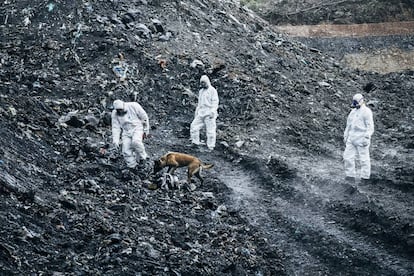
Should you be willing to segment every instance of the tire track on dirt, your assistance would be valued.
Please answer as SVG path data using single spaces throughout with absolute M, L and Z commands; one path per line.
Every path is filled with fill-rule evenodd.
M 344 200 L 339 189 L 335 195 L 326 195 L 311 183 L 299 178 L 284 181 L 282 185 L 289 186 L 293 191 L 294 196 L 290 193 L 285 195 L 275 190 L 262 189 L 268 187 L 270 183 L 261 183 L 262 179 L 260 172 L 253 170 L 247 170 L 236 163 L 231 163 L 224 160 L 218 160 L 214 175 L 234 191 L 234 203 L 247 217 L 250 223 L 260 229 L 269 240 L 286 254 L 288 260 L 286 270 L 292 275 L 332 274 L 342 270 L 342 275 L 371 273 L 385 275 L 408 275 L 414 268 L 410 260 L 392 254 L 381 244 L 376 244 L 371 241 L 367 241 L 367 237 L 332 220 L 325 205 L 331 201 L 339 201 Z M 363 195 L 359 200 L 365 200 Z M 332 200 L 326 197 L 333 196 Z M 330 183 L 335 185 L 339 183 Z
M 290 275 L 300 275 L 300 272 L 307 271 L 315 271 L 310 268 L 311 266 L 325 272 L 329 271 L 327 267 L 299 244 L 294 241 L 290 238 L 288 233 L 279 228 L 280 221 L 273 221 L 268 212 L 271 205 L 273 194 L 267 193 L 257 185 L 256 176 L 242 169 L 235 164 L 220 160 L 218 166 L 216 166 L 214 175 L 222 182 L 234 191 L 233 198 L 235 207 L 241 210 L 241 211 L 252 225 L 261 229 L 264 235 L 271 239 L 271 243 L 275 245 L 282 250 L 289 260 L 286 268 Z

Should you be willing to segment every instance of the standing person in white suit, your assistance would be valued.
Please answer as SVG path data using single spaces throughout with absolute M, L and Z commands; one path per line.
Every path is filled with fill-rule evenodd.
M 201 145 L 200 140 L 200 130 L 205 126 L 206 130 L 207 146 L 210 151 L 214 149 L 216 141 L 216 119 L 218 115 L 217 111 L 219 103 L 219 100 L 217 90 L 212 86 L 209 78 L 204 74 L 200 79 L 200 83 L 201 89 L 199 90 L 198 103 L 197 107 L 195 111 L 195 115 L 190 127 L 190 133 L 191 139 L 193 144 L 197 145 Z
M 349 114 L 347 119 L 346 128 L 344 132 L 344 140 L 346 147 L 343 155 L 346 180 L 354 181 L 357 176 L 355 160 L 359 157 L 360 169 L 360 177 L 362 183 L 368 183 L 370 178 L 371 170 L 370 156 L 369 149 L 371 141 L 371 137 L 374 132 L 374 124 L 372 111 L 365 104 L 364 97 L 360 94 L 356 94 L 353 98 L 352 106 L 353 110 Z
M 115 100 L 113 104 L 114 109 L 111 114 L 112 124 L 112 135 L 113 143 L 116 148 L 119 148 L 121 135 L 122 133 L 122 152 L 127 165 L 130 168 L 135 168 L 137 165 L 137 161 L 141 161 L 141 163 L 145 163 L 148 157 L 144 146 L 143 141 L 147 136 L 149 132 L 149 119 L 147 114 L 140 104 L 136 102 L 124 102 L 120 100 Z

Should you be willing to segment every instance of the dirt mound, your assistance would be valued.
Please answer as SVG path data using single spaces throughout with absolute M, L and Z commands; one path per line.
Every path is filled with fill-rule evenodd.
M 83 2 L 5 1 L 1 8 L 0 67 L 0 187 L 1 207 L 0 270 L 3 274 L 102 275 L 266 275 L 334 273 L 340 268 L 344 275 L 361 274 L 405 275 L 412 271 L 412 250 L 414 228 L 412 224 L 413 140 L 412 110 L 414 77 L 411 71 L 388 75 L 368 74 L 343 68 L 335 59 L 274 32 L 267 23 L 233 1 L 94 1 Z M 152 160 L 171 150 L 191 153 L 216 164 L 214 169 L 205 173 L 206 183 L 193 191 L 152 189 L 158 180 L 149 175 L 150 165 L 136 174 L 125 168 L 122 158 L 111 146 L 110 107 L 115 98 L 139 101 L 149 114 L 152 138 L 145 144 Z M 342 132 L 352 95 L 362 90 L 374 112 L 377 131 L 373 138 L 373 170 L 376 183 L 354 197 L 348 197 L 341 175 Z M 189 128 L 195 107 L 199 76 L 208 73 L 220 96 L 217 150 L 210 154 L 188 146 Z M 126 80 L 116 74 L 126 69 Z

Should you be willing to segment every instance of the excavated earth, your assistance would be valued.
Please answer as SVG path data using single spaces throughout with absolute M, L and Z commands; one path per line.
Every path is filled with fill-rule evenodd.
M 347 68 L 334 57 L 275 32 L 273 27 L 247 9 L 232 1 L 165 1 L 159 0 L 75 1 L 5 0 L 0 8 L 0 274 L 5 275 L 412 275 L 414 271 L 414 150 L 413 107 L 414 71 L 406 70 L 399 73 L 379 74 Z M 185 188 L 168 190 L 155 187 L 159 182 L 148 165 L 135 172 L 127 170 L 120 154 L 111 147 L 110 113 L 112 101 L 116 98 L 139 101 L 149 114 L 152 136 L 144 142 L 152 160 L 169 151 L 187 152 L 215 165 L 212 169 L 203 171 L 205 182 L 193 191 Z M 342 171 L 342 136 L 352 94 L 363 92 L 373 112 L 376 129 L 372 142 L 372 182 L 351 194 Z M 211 152 L 189 146 L 189 127 L 196 104 L 199 77 L 208 74 L 220 97 L 216 150 Z M 123 69 L 127 65 L 126 80 L 120 80 L 113 69 L 119 62 L 120 52 L 124 57 Z M 185 169 L 178 169 L 176 175 L 185 180 Z
M 331 55 L 349 67 L 366 71 L 376 72 L 384 74 L 392 72 L 401 72 L 414 69 L 414 21 L 406 21 L 404 22 L 391 22 L 364 24 L 337 25 L 329 24 L 313 25 L 291 26 L 275 26 L 276 31 L 287 34 L 291 38 L 306 44 L 309 47 L 317 49 Z

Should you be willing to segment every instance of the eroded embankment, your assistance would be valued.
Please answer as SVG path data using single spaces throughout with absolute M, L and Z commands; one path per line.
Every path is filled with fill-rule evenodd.
M 414 21 L 408 21 L 406 22 L 395 22 L 373 23 L 360 24 L 338 25 L 330 25 L 326 24 L 314 25 L 290 26 L 276 26 L 275 29 L 291 36 L 308 37 L 355 37 L 374 36 L 397 35 L 410 35 L 414 34 Z
M 343 62 L 352 68 L 381 73 L 397 72 L 414 69 L 414 45 L 412 36 L 414 35 L 414 21 L 408 21 L 406 22 L 390 22 L 371 24 L 328 25 L 278 26 L 275 27 L 277 31 L 284 33 L 301 41 L 308 45 L 330 53 L 335 56 L 340 57 Z

